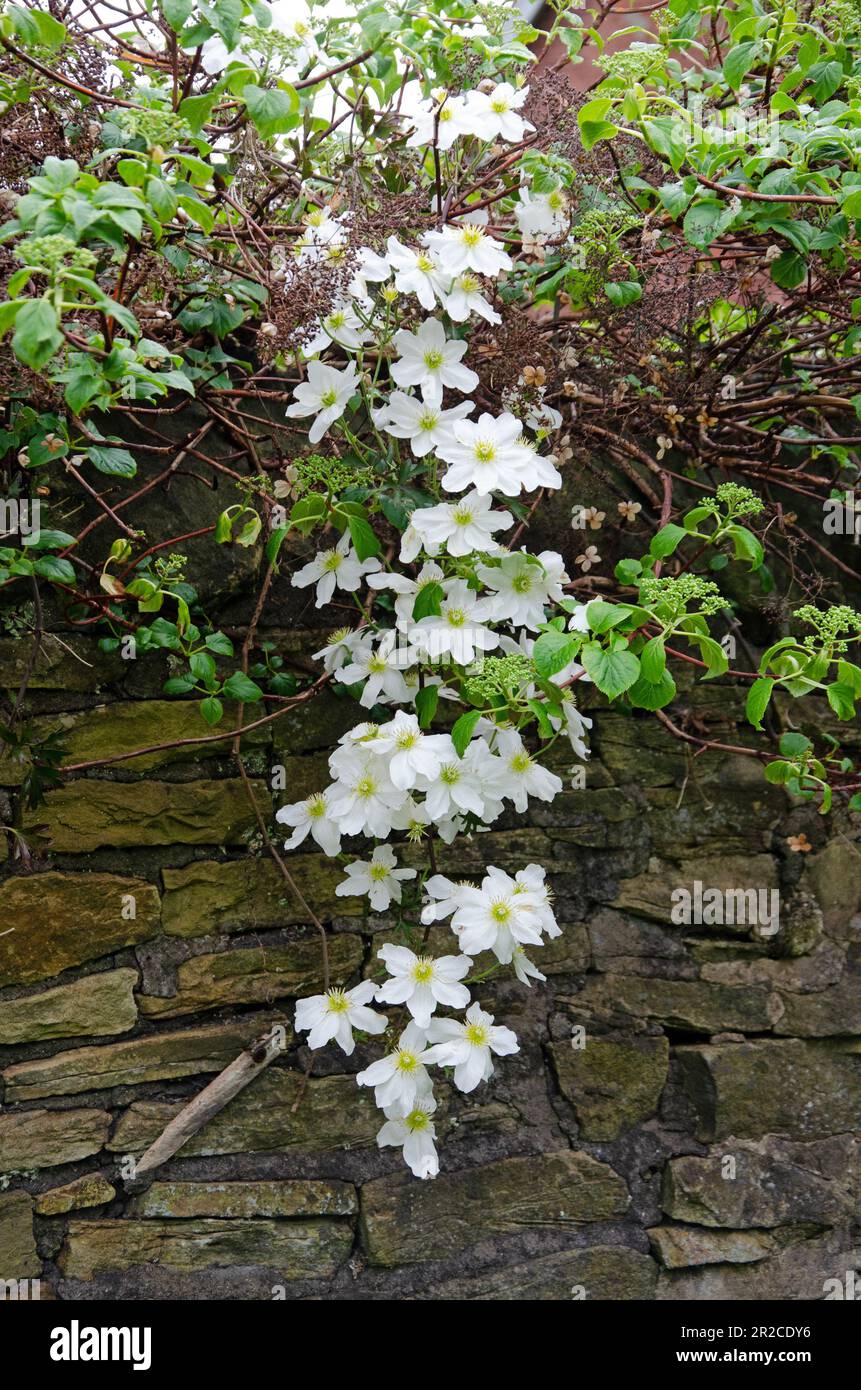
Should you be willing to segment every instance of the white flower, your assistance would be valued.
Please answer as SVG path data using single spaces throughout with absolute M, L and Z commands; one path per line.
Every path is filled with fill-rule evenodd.
M 567 224 L 567 199 L 561 189 L 556 189 L 547 194 L 538 194 L 525 187 L 520 190 L 520 200 L 514 207 L 515 216 L 522 234 L 527 237 L 534 236 L 558 237 L 564 232 Z
M 365 834 L 382 840 L 390 833 L 392 812 L 398 810 L 404 799 L 404 793 L 393 786 L 385 771 L 376 760 L 357 754 L 348 765 L 339 769 L 338 781 L 330 788 L 330 813 L 344 835 Z
M 426 925 L 451 915 L 460 903 L 462 889 L 472 886 L 467 883 L 457 884 L 443 875 L 435 874 L 426 880 L 424 887 L 431 900 L 422 908 L 421 921 Z
M 357 351 L 372 336 L 348 301 L 338 305 L 325 317 L 320 321 L 317 331 L 313 338 L 304 345 L 303 352 L 307 359 L 334 343 L 350 351 Z
M 351 1055 L 356 1047 L 351 1029 L 356 1028 L 365 1033 L 381 1034 L 389 1024 L 387 1018 L 366 1006 L 374 996 L 375 987 L 372 981 L 367 980 L 347 991 L 333 987 L 323 994 L 299 1000 L 296 1007 L 295 1025 L 298 1032 L 308 1031 L 308 1045 L 313 1051 L 334 1039 L 347 1055 Z
M 346 878 L 334 888 L 336 896 L 359 896 L 368 895 L 371 908 L 376 912 L 385 911 L 393 900 L 399 904 L 402 899 L 401 882 L 417 877 L 416 869 L 396 868 L 396 857 L 390 844 L 376 846 L 370 861 L 354 861 L 346 866 Z
M 488 615 L 496 621 L 507 619 L 515 627 L 524 627 L 537 632 L 545 620 L 544 608 L 547 603 L 561 600 L 564 596 L 563 585 L 569 581 L 561 557 L 556 552 L 544 551 L 536 558 L 519 551 L 502 557 L 499 562 L 491 565 L 479 564 L 475 572 L 485 585 L 495 593 L 486 599 Z
M 368 577 L 368 585 L 376 589 L 390 589 L 398 595 L 395 601 L 395 611 L 398 629 L 405 631 L 411 622 L 415 601 L 419 592 L 429 584 L 443 582 L 445 577 L 441 568 L 432 561 L 427 561 L 414 580 L 406 575 L 381 571 Z M 400 558 L 405 563 L 415 558 L 421 548 L 421 540 L 414 531 L 415 546 L 407 551 L 407 537 L 412 528 L 408 527 L 403 534 Z
M 467 665 L 475 659 L 476 652 L 491 650 L 500 644 L 498 635 L 482 625 L 481 619 L 486 616 L 486 607 L 464 580 L 446 581 L 444 597 L 441 601 L 439 614 L 429 615 L 412 624 L 407 632 L 408 640 L 432 662 L 448 656 L 457 664 Z
M 514 950 L 512 962 L 516 978 L 530 988 L 530 978 L 545 982 L 547 977 L 537 969 L 533 962 L 529 960 L 521 946 L 517 945 Z
M 481 283 L 476 275 L 470 271 L 465 271 L 454 278 L 450 292 L 445 300 L 445 309 L 450 319 L 455 322 L 462 322 L 467 320 L 471 313 L 476 313 L 490 324 L 497 324 L 501 322 L 501 315 L 495 310 L 481 293 Z
M 557 716 L 551 716 L 551 723 L 556 729 L 563 727 L 575 755 L 585 761 L 589 756 L 589 750 L 585 742 L 585 734 L 587 729 L 591 729 L 593 721 L 582 714 L 577 707 L 572 697 L 563 703 L 563 714 L 564 724 Z
M 415 294 L 423 308 L 431 312 L 438 302 L 443 305 L 451 285 L 451 275 L 442 269 L 427 250 L 405 247 L 393 236 L 389 236 L 387 244 L 388 259 L 395 272 L 395 288 L 401 292 Z
M 426 1054 L 426 1060 L 445 1066 L 454 1066 L 454 1084 L 463 1092 L 468 1093 L 493 1074 L 492 1053 L 503 1056 L 519 1051 L 516 1035 L 508 1028 L 494 1025 L 494 1016 L 483 1011 L 477 1002 L 467 1010 L 463 1024 L 453 1019 L 434 1019 L 428 1033 L 433 1045 Z
M 471 127 L 466 100 L 461 96 L 454 96 L 440 90 L 431 97 L 421 102 L 410 118 L 415 125 L 415 129 L 406 142 L 409 147 L 419 147 L 435 144 L 439 150 L 449 150 L 459 136 L 470 132 Z
M 368 634 L 366 629 L 355 629 L 341 628 L 332 633 L 327 644 L 312 656 L 312 660 L 322 660 L 325 669 L 329 674 L 350 660 L 355 658 L 355 652 L 368 644 Z M 376 572 L 368 575 L 368 583 L 380 577 Z
M 204 41 L 200 51 L 200 64 L 204 72 L 210 75 L 222 72 L 234 58 L 240 56 L 240 49 L 229 50 L 223 39 L 217 35 L 213 35 Z
M 540 458 L 522 436 L 522 425 L 509 411 L 496 418 L 487 413 L 482 414 L 477 422 L 464 419 L 452 425 L 456 443 L 443 445 L 438 451 L 441 458 L 450 465 L 442 480 L 442 486 L 448 491 L 462 491 L 474 486 L 481 495 L 496 490 L 508 496 L 517 496 L 521 490 L 530 491 L 539 486 L 561 487 L 561 476 L 548 460 Z
M 348 292 L 354 299 L 366 300 L 368 296 L 367 282 L 381 282 L 387 280 L 391 274 L 391 267 L 387 259 L 375 252 L 370 247 L 362 246 L 357 253 L 359 264 L 353 279 L 350 283 Z
M 462 557 L 475 552 L 492 553 L 501 549 L 494 537 L 494 532 L 509 529 L 514 523 L 514 517 L 508 511 L 493 511 L 491 496 L 472 490 L 456 503 L 441 503 L 433 507 L 418 509 L 412 513 L 410 523 L 412 530 L 421 540 L 422 546 L 429 555 L 436 555 L 443 546 L 452 557 Z M 497 612 L 496 617 L 511 617 L 510 612 Z
M 483 739 L 474 740 L 466 749 L 463 758 L 459 758 L 449 738 L 449 752 L 443 751 L 439 774 L 426 790 L 425 803 L 435 823 L 460 814 L 471 813 L 483 821 L 492 821 L 502 811 L 502 803 L 494 779 L 497 763 Z
M 437 1006 L 464 1008 L 469 1002 L 469 990 L 460 981 L 471 968 L 472 960 L 464 955 L 436 957 L 419 956 L 406 947 L 387 944 L 377 953 L 391 976 L 376 991 L 376 1002 L 392 1004 L 405 1004 L 419 1027 L 426 1030 Z
M 452 926 L 463 950 L 471 954 L 477 954 L 484 950 L 492 950 L 502 963 L 511 961 L 515 944 L 541 944 L 541 904 L 529 891 L 527 886 L 520 884 L 498 868 L 490 866 L 480 888 L 465 884 L 459 891 L 459 902 L 452 918 Z
M 441 231 L 431 231 L 424 234 L 423 240 L 437 260 L 439 264 L 454 276 L 470 270 L 478 274 L 493 277 L 512 268 L 512 261 L 499 241 L 486 234 L 483 227 L 468 220 L 455 226 L 447 226 Z
M 517 113 L 524 103 L 529 91 L 528 85 L 516 90 L 508 81 L 499 84 L 489 93 L 475 91 L 468 94 L 467 102 L 468 110 L 467 116 L 471 132 L 483 140 L 488 141 L 499 138 L 507 142 L 516 143 L 522 140 L 526 131 L 535 128 Z
M 558 926 L 551 904 L 551 892 L 546 883 L 546 872 L 544 868 L 533 863 L 515 873 L 516 893 L 527 892 L 538 913 L 542 929 L 548 937 L 554 938 L 562 935 L 562 929 Z
M 303 801 L 281 807 L 276 814 L 276 821 L 295 827 L 292 834 L 285 844 L 285 849 L 293 849 L 304 842 L 309 833 L 328 856 L 336 856 L 340 851 L 340 831 L 330 817 L 326 791 L 313 794 Z
M 294 574 L 291 582 L 294 587 L 303 588 L 315 583 L 317 587 L 316 608 L 320 608 L 331 601 L 336 587 L 348 592 L 355 592 L 360 586 L 364 575 L 379 570 L 380 562 L 374 557 L 360 561 L 351 543 L 349 532 L 345 533 L 334 549 L 318 552 L 314 559 Z
M 372 708 L 375 703 L 406 703 L 410 698 L 410 692 L 403 677 L 404 653 L 397 648 L 397 633 L 390 629 L 376 647 L 358 652 L 353 662 L 339 670 L 339 678 L 346 686 L 365 681 L 360 701 L 363 708 Z
M 377 1134 L 377 1143 L 380 1148 L 388 1146 L 402 1147 L 404 1159 L 414 1176 L 424 1179 L 437 1177 L 439 1170 L 439 1163 L 434 1141 L 435 1137 L 435 1127 L 430 1117 L 436 1109 L 436 1102 L 431 1094 L 417 1099 L 413 1107 L 407 1114 L 403 1114 L 399 1106 L 387 1108 L 384 1112 L 388 1118 Z
M 461 359 L 469 347 L 466 341 L 446 338 L 442 324 L 436 318 L 429 318 L 422 323 L 416 333 L 401 329 L 394 336 L 393 343 L 401 357 L 391 365 L 390 372 L 393 379 L 401 387 L 418 386 L 425 401 L 432 405 L 441 405 L 444 387 L 450 387 L 467 393 L 475 388 L 479 380 L 477 373 L 462 364 Z
M 417 1099 L 423 1100 L 432 1095 L 432 1083 L 422 1060 L 426 1046 L 426 1033 L 412 1020 L 400 1035 L 396 1049 L 357 1075 L 356 1080 L 359 1086 L 373 1086 L 375 1090 L 375 1103 L 380 1108 L 399 1107 L 401 1114 L 409 1113 Z
M 374 415 L 375 424 L 396 438 L 409 439 L 412 453 L 416 457 L 422 457 L 444 444 L 454 442 L 452 428 L 453 422 L 467 416 L 474 407 L 471 401 L 462 402 L 447 410 L 442 409 L 441 404 L 422 400 L 399 390 L 392 393 L 388 400 Z
M 308 433 L 309 443 L 316 443 L 323 437 L 333 422 L 342 415 L 350 398 L 357 390 L 359 381 L 355 366 L 351 364 L 342 371 L 317 361 L 311 361 L 308 365 L 306 382 L 299 383 L 294 390 L 295 402 L 287 407 L 286 416 L 291 417 L 317 415 Z
M 496 776 L 496 785 L 500 795 L 513 801 L 516 810 L 521 813 L 526 811 L 529 796 L 549 802 L 562 790 L 563 784 L 561 779 L 535 761 L 526 749 L 520 736 L 514 729 L 500 729 L 497 734 L 496 744 L 500 763 Z
M 439 771 L 441 755 L 439 744 L 445 742 L 444 736 L 425 734 L 420 728 L 417 716 L 400 710 L 390 722 L 381 726 L 375 745 L 388 760 L 388 774 L 394 786 L 403 790 L 413 789 L 421 777 L 435 778 Z

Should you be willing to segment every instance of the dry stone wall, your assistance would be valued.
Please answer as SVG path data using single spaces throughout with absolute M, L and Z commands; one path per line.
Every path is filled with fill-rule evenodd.
M 440 869 L 457 876 L 534 861 L 547 868 L 564 934 L 541 952 L 546 987 L 489 979 L 478 995 L 521 1039 L 521 1051 L 470 1097 L 441 1088 L 442 1174 L 432 1183 L 413 1180 L 394 1151 L 376 1150 L 377 1111 L 352 1078 L 373 1052 L 319 1054 L 306 1082 L 307 1052 L 290 1030 L 295 997 L 322 987 L 318 935 L 266 856 L 226 742 L 157 752 L 70 778 L 23 822 L 38 857 L 26 867 L 7 844 L 0 896 L 0 1279 L 39 1280 L 42 1297 L 557 1300 L 823 1298 L 825 1282 L 859 1266 L 857 1130 L 861 1127 L 861 858 L 853 825 L 792 806 L 750 758 L 693 752 L 652 718 L 597 712 L 585 786 L 441 852 Z M 195 708 L 162 698 L 159 662 L 123 662 L 73 634 L 46 638 L 27 696 L 32 719 L 62 731 L 71 763 L 201 734 Z M 271 1022 L 284 1022 L 290 1044 L 279 1059 L 190 1142 L 144 1192 L 130 1192 L 123 1160 L 141 1153 L 189 1098 Z M 323 784 L 327 748 L 356 718 L 355 705 L 326 693 L 248 739 L 246 762 L 260 804 L 274 809 L 270 770 L 283 764 L 291 800 Z M 312 852 L 291 858 L 304 893 L 330 927 L 333 977 L 350 985 L 374 969 L 375 950 L 392 935 L 391 919 L 360 916 L 361 900 L 334 897 L 339 868 Z M 743 926 L 673 925 L 670 893 L 694 885 L 780 890 L 780 932 L 767 939 Z M 736 695 L 712 686 L 683 697 L 689 719 L 722 716 L 738 742 Z M 28 655 L 26 642 L 0 641 L 2 684 L 13 689 Z M 13 819 L 21 769 L 1 763 L 3 821 Z M 314 638 L 286 625 L 273 635 L 300 658 Z M 794 853 L 787 838 L 803 832 L 813 849 Z

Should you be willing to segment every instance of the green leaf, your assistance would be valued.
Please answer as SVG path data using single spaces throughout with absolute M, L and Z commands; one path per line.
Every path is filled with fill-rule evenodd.
M 766 677 L 760 677 L 752 684 L 747 696 L 745 713 L 748 720 L 756 729 L 762 729 L 762 719 L 769 704 L 775 683 L 774 679 Z
M 187 677 L 170 677 L 164 684 L 162 688 L 164 693 L 171 695 L 185 695 L 191 693 L 194 689 L 194 681 Z
M 728 229 L 737 214 L 732 208 L 717 198 L 704 198 L 695 203 L 686 213 L 683 224 L 684 233 L 689 243 L 698 249 L 705 249 Z
M 430 685 L 420 688 L 415 696 L 415 705 L 421 729 L 428 728 L 431 724 L 437 709 L 439 694 L 439 685 Z
M 644 127 L 647 138 L 655 150 L 666 158 L 676 174 L 687 156 L 688 146 L 687 134 L 683 122 L 671 115 L 645 121 Z
M 159 7 L 171 28 L 176 32 L 181 30 L 192 13 L 193 7 L 193 0 L 159 0 Z
M 852 720 L 855 716 L 855 695 L 852 686 L 846 685 L 839 682 L 834 682 L 825 689 L 829 705 L 841 721 Z
M 594 600 L 588 604 L 586 611 L 586 617 L 590 630 L 597 634 L 602 634 L 612 629 L 629 618 L 632 611 L 631 607 L 609 603 L 601 600 Z
M 482 710 L 477 709 L 466 712 L 457 719 L 451 731 L 452 740 L 459 757 L 462 758 L 470 742 L 475 728 L 482 715 Z
M 76 577 L 74 568 L 68 560 L 52 556 L 44 556 L 36 561 L 33 568 L 36 574 L 48 580 L 73 585 Z
M 656 684 L 661 681 L 666 667 L 666 651 L 663 637 L 657 636 L 647 642 L 640 653 L 640 660 L 643 678 L 649 683 Z
M 764 549 L 756 535 L 748 529 L 739 525 L 733 525 L 727 532 L 733 543 L 735 558 L 749 560 L 751 570 L 756 570 L 762 565 L 764 558 Z
M 205 644 L 208 649 L 218 655 L 229 657 L 233 657 L 234 649 L 233 643 L 227 635 L 221 632 L 216 632 L 208 635 L 205 639 Z
M 435 581 L 422 586 L 417 593 L 413 607 L 412 617 L 416 622 L 428 616 L 435 616 L 441 614 L 441 604 L 444 597 L 443 587 Z
M 743 78 L 748 71 L 756 53 L 758 46 L 756 42 L 746 41 L 734 45 L 727 53 L 724 59 L 722 71 L 729 86 L 733 91 L 738 91 Z
M 776 761 L 766 765 L 764 772 L 765 780 L 774 785 L 785 785 L 795 774 L 792 764 L 784 761 Z
M 701 658 L 706 664 L 708 669 L 704 679 L 711 679 L 723 674 L 728 670 L 729 660 L 726 652 L 722 646 L 712 638 L 705 635 L 684 632 L 681 634 L 698 647 Z
M 136 476 L 137 468 L 134 458 L 127 450 L 111 447 L 89 445 L 88 454 L 90 460 L 98 471 L 106 475 L 130 478 Z
M 845 660 L 839 660 L 837 670 L 839 683 L 851 689 L 855 699 L 861 698 L 861 668 L 854 664 Z
M 779 741 L 780 752 L 786 757 L 793 758 L 799 758 L 808 752 L 812 746 L 811 741 L 801 733 L 795 732 L 787 732 L 782 735 Z
M 189 659 L 190 670 L 195 679 L 208 688 L 214 683 L 216 670 L 214 656 L 208 651 L 199 651 L 192 654 Z
M 43 529 L 30 535 L 23 537 L 21 543 L 23 548 L 46 549 L 58 549 L 75 544 L 75 538 L 67 532 L 56 530 Z
M 642 576 L 642 561 L 631 558 L 626 558 L 619 561 L 614 569 L 615 576 L 621 583 L 629 585 L 636 584 Z
M 348 524 L 351 538 L 358 557 L 361 561 L 377 556 L 381 549 L 379 540 L 368 522 L 361 517 L 350 515 L 348 519 Z
M 216 95 L 216 91 L 214 88 L 211 92 L 196 96 L 187 97 L 181 103 L 179 109 L 179 115 L 185 119 L 195 134 L 199 133 L 203 126 L 210 118 Z
M 636 656 L 625 647 L 614 650 L 605 650 L 599 644 L 591 643 L 583 646 L 580 658 L 587 672 L 598 689 L 610 699 L 614 699 L 632 686 L 640 675 L 640 663 Z
M 265 138 L 290 131 L 299 123 L 299 96 L 293 88 L 283 84 L 277 88 L 268 89 L 252 84 L 244 86 L 242 96 L 254 124 L 261 135 Z
M 642 288 L 638 281 L 624 281 L 620 282 L 605 282 L 604 291 L 610 301 L 617 307 L 625 307 L 642 298 Z
M 552 629 L 539 636 L 533 650 L 533 661 L 540 676 L 548 678 L 560 671 L 573 659 L 577 652 L 580 638 Z
M 676 684 L 669 671 L 665 670 L 657 682 L 651 682 L 642 677 L 635 682 L 627 691 L 627 697 L 635 707 L 651 710 L 663 708 L 673 700 L 676 694 Z
M 771 264 L 771 277 L 775 284 L 782 288 L 789 289 L 795 288 L 804 282 L 807 274 L 807 260 L 795 250 L 786 250 Z
M 222 702 L 216 696 L 209 696 L 201 701 L 200 708 L 201 713 L 207 724 L 211 726 L 219 723 L 223 716 L 224 710 Z
M 46 298 L 26 301 L 18 310 L 15 319 L 15 330 L 12 341 L 12 348 L 17 358 L 35 371 L 39 371 L 51 358 L 63 342 L 58 311 Z
M 228 697 L 243 703 L 251 703 L 261 700 L 263 692 L 260 687 L 242 672 L 235 672 L 224 683 L 223 691 Z
M 655 558 L 664 558 L 672 554 L 681 542 L 688 534 L 684 527 L 669 523 L 658 531 L 652 539 L 650 546 L 650 555 Z

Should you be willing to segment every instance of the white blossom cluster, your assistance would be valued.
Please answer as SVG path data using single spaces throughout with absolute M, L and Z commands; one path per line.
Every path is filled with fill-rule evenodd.
M 285 848 L 295 849 L 311 837 L 328 856 L 342 855 L 342 840 L 362 835 L 374 843 L 369 857 L 349 859 L 337 895 L 367 897 L 371 910 L 382 914 L 408 896 L 426 939 L 433 924 L 447 919 L 456 940 L 454 953 L 438 956 L 387 943 L 377 954 L 388 976 L 298 1001 L 295 1024 L 314 1049 L 334 1040 L 349 1055 L 355 1048 L 354 1031 L 379 1036 L 391 1023 L 373 1004 L 393 1007 L 400 1036 L 390 1052 L 358 1074 L 358 1085 L 371 1087 L 385 1118 L 377 1143 L 399 1147 L 417 1177 L 437 1175 L 431 1066 L 452 1068 L 455 1087 L 469 1093 L 493 1074 L 493 1058 L 518 1051 L 517 1037 L 472 1000 L 469 987 L 474 955 L 488 952 L 524 984 L 545 978 L 528 954 L 559 933 L 541 866 L 531 864 L 513 876 L 490 866 L 479 886 L 399 865 L 391 837 L 417 843 L 432 833 L 445 842 L 492 825 L 508 805 L 523 813 L 531 798 L 549 803 L 562 787 L 562 779 L 536 761 L 516 725 L 477 713 L 466 741 L 422 727 L 422 701 L 435 686 L 437 699 L 460 700 L 462 684 L 488 654 L 529 660 L 535 642 L 571 583 L 559 553 L 507 547 L 516 519 L 504 500 L 563 483 L 553 455 L 540 447 L 562 420 L 537 391 L 508 393 L 501 414 L 481 410 L 474 398 L 480 377 L 468 360 L 470 320 L 499 323 L 492 286 L 513 267 L 504 244 L 490 228 L 486 209 L 476 208 L 440 221 L 413 241 L 390 236 L 383 252 L 362 246 L 347 296 L 318 321 L 304 351 L 308 366 L 286 413 L 307 423 L 310 444 L 338 432 L 355 448 L 348 420 L 360 402 L 384 453 L 391 438 L 431 468 L 444 500 L 412 510 L 394 566 L 359 557 L 348 532 L 292 575 L 293 586 L 314 589 L 318 609 L 338 591 L 354 596 L 363 617 L 354 629 L 337 632 L 315 658 L 371 712 L 393 706 L 391 719 L 360 723 L 342 736 L 329 759 L 330 785 L 303 801 L 280 808 L 278 820 L 292 829 Z M 531 128 L 520 112 L 529 88 L 493 83 L 466 94 L 434 92 L 414 110 L 409 145 L 449 150 L 460 137 L 518 143 Z M 350 241 L 351 215 L 317 207 L 291 251 L 298 265 L 339 259 Z M 566 221 L 565 198 L 534 195 L 524 186 L 515 215 L 525 236 L 555 236 Z M 563 688 L 586 675 L 573 662 L 553 677 L 563 696 L 548 722 L 585 759 L 587 720 Z M 358 597 L 365 586 L 389 604 L 379 621 Z M 538 704 L 541 691 L 530 680 L 518 695 Z

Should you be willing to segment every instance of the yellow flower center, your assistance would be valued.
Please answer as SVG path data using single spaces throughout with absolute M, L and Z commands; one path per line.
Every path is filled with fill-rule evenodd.
M 425 957 L 419 957 L 413 969 L 413 979 L 418 983 L 426 983 L 433 978 L 433 961 Z
M 306 805 L 309 817 L 314 818 L 321 818 L 325 816 L 326 812 L 325 798 L 322 793 L 317 793 L 308 798 Z
M 473 519 L 473 512 L 467 507 L 462 505 L 455 508 L 452 513 L 452 518 L 457 525 L 462 526 L 469 525 Z
M 514 755 L 510 761 L 510 767 L 513 772 L 519 774 L 525 773 L 532 766 L 532 760 L 528 754 L 524 752 L 519 752 Z
M 522 571 L 514 578 L 512 586 L 516 593 L 527 593 L 531 590 L 532 584 L 532 580 L 527 571 Z
M 399 1070 L 408 1073 L 412 1073 L 418 1065 L 418 1058 L 412 1053 L 405 1050 L 398 1050 L 396 1065 Z
M 497 900 L 491 905 L 490 914 L 494 921 L 501 925 L 507 923 L 512 914 L 511 906 L 504 900 Z
M 466 1040 L 471 1044 L 478 1047 L 485 1046 L 487 1041 L 487 1031 L 485 1027 L 479 1024 L 472 1024 L 467 1027 L 465 1034 Z
M 479 440 L 475 442 L 474 451 L 474 456 L 476 461 L 480 463 L 489 463 L 493 461 L 496 455 L 496 448 L 493 442 L 488 440 Z
M 442 366 L 444 358 L 441 351 L 431 349 L 424 354 L 424 362 L 428 369 L 434 371 L 438 370 Z
M 323 570 L 331 572 L 336 571 L 342 563 L 343 557 L 338 551 L 334 550 L 325 554 L 323 558 Z
M 446 614 L 446 618 L 448 625 L 457 628 L 462 627 L 466 621 L 466 615 L 462 609 L 449 609 Z
M 474 247 L 480 244 L 483 239 L 484 234 L 482 228 L 474 224 L 466 224 L 461 228 L 460 235 L 461 242 L 468 247 Z
M 429 1118 L 425 1111 L 417 1109 L 411 1112 L 405 1119 L 405 1123 L 411 1132 L 421 1131 L 427 1128 L 429 1124 Z
M 385 880 L 389 871 L 385 864 L 375 861 L 371 861 L 369 871 L 369 875 L 371 879 L 377 882 L 381 882 Z
M 321 394 L 320 402 L 322 407 L 329 408 L 335 405 L 337 401 L 337 393 L 333 387 Z
M 347 1011 L 349 1007 L 349 1002 L 343 990 L 339 989 L 332 989 L 328 991 L 328 1007 L 330 1012 L 339 1013 L 343 1013 Z

